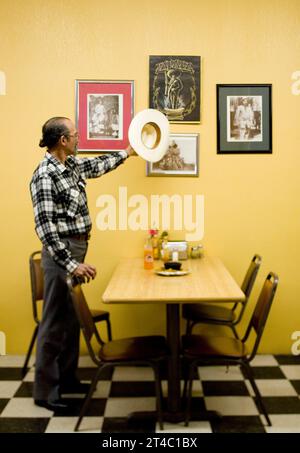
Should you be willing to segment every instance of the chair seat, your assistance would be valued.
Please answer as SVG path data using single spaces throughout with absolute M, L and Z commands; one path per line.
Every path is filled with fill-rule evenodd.
M 210 359 L 215 358 L 234 358 L 232 359 L 244 358 L 249 354 L 246 345 L 242 341 L 235 338 L 198 335 L 184 335 L 182 338 L 182 346 L 184 355 L 190 358 L 210 357 Z
M 134 337 L 111 341 L 105 344 L 99 351 L 99 358 L 103 361 L 107 362 L 122 361 L 146 361 L 152 359 L 156 359 L 164 357 L 168 355 L 168 348 L 165 337 L 161 336 L 149 336 L 145 337 Z
M 91 309 L 91 314 L 94 321 L 95 322 L 102 321 L 100 320 L 105 320 L 109 319 L 109 312 L 103 310 Z
M 229 322 L 227 323 L 233 322 L 236 318 L 235 313 L 231 309 L 222 306 L 206 304 L 183 304 L 183 317 L 190 320 L 195 321 L 220 322 L 224 323 Z

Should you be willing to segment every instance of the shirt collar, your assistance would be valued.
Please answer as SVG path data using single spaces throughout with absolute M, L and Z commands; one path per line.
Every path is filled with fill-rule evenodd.
M 67 157 L 66 161 L 66 165 L 71 168 L 74 169 L 76 166 L 76 160 L 74 156 L 71 155 Z
M 68 170 L 67 169 L 65 165 L 64 165 L 58 160 L 48 152 L 47 151 L 45 156 L 52 165 L 54 165 L 55 169 L 56 169 L 61 173 L 62 173 Z

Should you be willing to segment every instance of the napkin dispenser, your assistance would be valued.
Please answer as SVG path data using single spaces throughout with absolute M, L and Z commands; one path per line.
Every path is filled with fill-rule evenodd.
M 188 258 L 188 245 L 187 241 L 168 241 L 166 245 L 167 248 L 169 253 L 169 256 L 172 257 L 173 250 L 178 252 L 178 259 L 181 260 L 187 260 Z

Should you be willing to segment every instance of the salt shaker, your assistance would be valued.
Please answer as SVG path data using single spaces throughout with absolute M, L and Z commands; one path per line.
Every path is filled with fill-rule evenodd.
M 201 250 L 202 246 L 195 246 L 191 247 L 191 258 L 194 259 L 200 258 L 201 252 Z
M 172 253 L 172 261 L 178 261 L 179 259 L 179 255 L 177 250 L 174 250 Z

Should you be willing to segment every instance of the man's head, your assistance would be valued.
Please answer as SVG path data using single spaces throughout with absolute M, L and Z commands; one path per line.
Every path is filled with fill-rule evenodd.
M 66 156 L 76 153 L 78 142 L 78 134 L 75 127 L 74 123 L 68 118 L 64 117 L 53 117 L 48 120 L 43 126 L 42 131 L 43 136 L 39 143 L 39 147 L 46 147 L 50 151 L 58 149 L 65 151 Z

